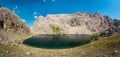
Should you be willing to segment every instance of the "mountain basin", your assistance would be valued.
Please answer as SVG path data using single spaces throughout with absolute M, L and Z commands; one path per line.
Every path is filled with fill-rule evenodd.
M 89 35 L 38 35 L 31 37 L 25 40 L 24 40 L 23 44 L 33 47 L 40 48 L 54 49 L 59 49 L 72 48 L 79 46 L 80 46 L 90 43 L 91 39 L 91 36 Z

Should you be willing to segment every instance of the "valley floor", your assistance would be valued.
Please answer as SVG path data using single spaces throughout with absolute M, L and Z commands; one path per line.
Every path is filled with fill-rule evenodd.
M 108 37 L 104 37 L 96 41 L 94 41 L 86 45 L 81 46 L 73 48 L 65 49 L 50 49 L 36 48 L 28 46 L 21 44 L 14 43 L 13 45 L 13 43 L 5 45 L 6 44 L 0 44 L 0 57 L 120 57 L 120 34 L 116 35 L 115 35 Z

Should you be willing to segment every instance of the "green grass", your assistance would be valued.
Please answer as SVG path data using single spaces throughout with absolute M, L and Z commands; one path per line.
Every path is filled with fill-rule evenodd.
M 51 27 L 52 31 L 55 35 L 59 35 L 61 32 L 60 27 L 54 24 L 50 24 L 50 29 Z
M 19 39 L 25 38 L 29 36 L 32 36 L 34 34 L 31 32 L 27 34 L 23 33 L 17 33 L 9 32 L 5 32 L 8 36 L 12 36 L 14 38 L 21 38 Z
M 114 51 L 115 50 L 119 51 L 120 52 L 120 38 L 120 34 L 116 35 L 113 35 L 109 37 L 102 37 L 100 40 L 92 42 L 90 44 L 82 46 L 79 48 L 81 49 L 87 53 L 87 55 L 90 55 L 88 56 L 86 57 L 91 57 L 96 56 L 101 57 L 103 55 L 107 57 L 108 56 L 112 56 L 112 54 Z M 118 57 L 120 57 L 120 54 L 119 52 Z M 101 54 L 102 54 L 102 55 L 101 56 Z
M 100 33 L 95 33 L 91 36 L 96 37 L 100 37 Z
M 24 54 L 24 57 L 28 56 L 26 54 L 25 56 L 25 51 L 19 47 L 8 45 L 6 45 L 0 44 L 0 57 L 23 57 Z M 19 54 L 19 55 L 18 56 L 18 54 Z M 21 54 L 21 55 L 20 56 L 20 54 Z
M 0 33 L 4 33 L 4 34 L 13 38 L 20 39 L 26 39 L 26 38 L 34 35 L 36 35 L 31 32 L 27 34 L 23 33 L 19 33 L 9 32 L 2 30 L 0 30 Z

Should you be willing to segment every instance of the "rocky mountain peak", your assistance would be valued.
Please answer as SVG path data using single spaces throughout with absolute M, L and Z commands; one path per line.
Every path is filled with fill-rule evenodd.
M 8 9 L 3 7 L 1 7 L 0 10 L 0 30 L 4 30 L 3 31 L 16 33 L 25 34 L 30 32 L 29 27 L 27 27 L 27 26 L 16 14 L 12 12 Z
M 36 20 L 33 27 L 33 31 L 38 34 L 55 34 L 59 32 L 59 34 L 89 34 L 98 33 L 103 31 L 109 28 L 110 28 L 110 27 L 112 20 L 112 19 L 107 16 L 103 16 L 98 13 L 89 14 L 85 12 L 77 12 L 79 13 L 71 14 L 49 14 L 45 17 L 43 18 L 42 16 L 37 19 L 37 23 Z

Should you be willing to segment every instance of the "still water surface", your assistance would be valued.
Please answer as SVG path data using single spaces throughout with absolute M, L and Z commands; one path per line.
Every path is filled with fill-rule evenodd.
M 58 49 L 71 48 L 83 45 L 90 43 L 91 39 L 91 36 L 87 35 L 36 35 L 38 36 L 34 36 L 29 38 L 23 41 L 25 42 L 22 42 L 26 45 L 33 47 L 40 48 L 54 49 Z

